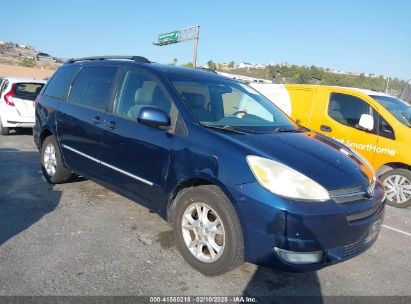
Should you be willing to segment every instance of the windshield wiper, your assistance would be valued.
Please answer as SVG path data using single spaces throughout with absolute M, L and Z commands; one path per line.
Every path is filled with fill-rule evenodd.
M 279 132 L 290 133 L 298 133 L 302 132 L 301 130 L 297 129 L 276 129 L 275 132 Z
M 210 125 L 203 124 L 201 125 L 207 128 L 219 130 L 228 131 L 234 133 L 246 135 L 250 134 L 246 132 L 249 132 L 242 129 L 233 128 L 229 126 L 226 126 Z
M 269 131 L 263 133 L 299 133 L 303 132 L 302 130 L 298 129 L 288 129 L 280 128 L 276 128 L 276 129 Z

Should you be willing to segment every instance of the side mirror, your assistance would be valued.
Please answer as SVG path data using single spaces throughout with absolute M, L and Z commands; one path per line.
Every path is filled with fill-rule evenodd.
M 142 107 L 138 115 L 137 120 L 139 123 L 145 125 L 153 127 L 168 126 L 170 126 L 170 118 L 168 114 L 164 111 L 156 107 L 144 106 L 146 107 Z
M 374 118 L 369 114 L 362 114 L 360 118 L 359 125 L 359 127 L 366 130 L 371 131 L 374 129 Z

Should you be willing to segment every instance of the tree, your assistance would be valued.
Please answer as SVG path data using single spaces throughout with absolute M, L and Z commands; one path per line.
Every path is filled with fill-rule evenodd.
M 173 65 L 177 65 L 178 60 L 176 59 L 178 58 L 174 58 L 173 61 Z
M 191 62 L 189 62 L 181 65 L 184 67 L 193 68 L 193 63 Z
M 210 59 L 207 63 L 209 69 L 216 70 L 217 68 L 216 64 L 211 60 Z
M 234 61 L 230 61 L 228 65 L 229 68 L 234 68 L 235 62 Z

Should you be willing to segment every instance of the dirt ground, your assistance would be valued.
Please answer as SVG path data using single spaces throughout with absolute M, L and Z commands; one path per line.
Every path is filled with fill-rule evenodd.
M 24 77 L 38 79 L 43 79 L 47 77 L 50 77 L 55 71 L 56 70 L 52 70 L 43 68 L 32 68 L 19 66 L 0 64 L 0 77 Z

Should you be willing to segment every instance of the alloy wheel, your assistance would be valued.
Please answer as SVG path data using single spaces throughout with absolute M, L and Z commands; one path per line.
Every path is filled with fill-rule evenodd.
M 50 143 L 49 142 L 45 148 L 43 158 L 43 164 L 45 169 L 47 173 L 50 177 L 54 175 L 56 172 L 57 165 L 56 150 L 53 144 Z
M 225 244 L 225 232 L 223 224 L 219 215 L 211 207 L 204 203 L 197 202 L 188 206 L 183 215 L 181 225 L 184 242 L 191 253 L 194 256 L 200 261 L 210 263 L 214 262 L 220 258 L 223 252 Z
M 406 177 L 399 175 L 391 175 L 386 178 L 383 183 L 387 192 L 387 199 L 394 202 L 399 204 L 407 202 L 411 196 L 411 182 Z

